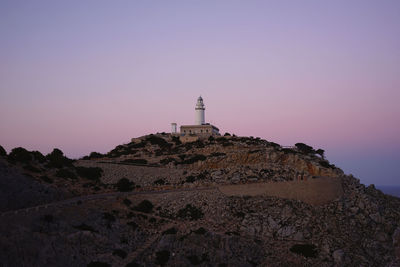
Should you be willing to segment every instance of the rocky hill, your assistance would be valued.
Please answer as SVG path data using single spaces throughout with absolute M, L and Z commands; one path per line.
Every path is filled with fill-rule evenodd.
M 0 216 L 0 266 L 261 266 L 400 266 L 400 199 L 384 194 L 372 186 L 366 187 L 355 178 L 344 173 L 325 159 L 322 151 L 300 143 L 292 148 L 283 148 L 277 144 L 256 138 L 233 137 L 229 136 L 182 144 L 177 137 L 166 134 L 157 134 L 134 139 L 130 143 L 118 146 L 107 154 L 93 153 L 82 159 L 74 161 L 67 159 L 58 149 L 45 156 L 36 151 L 31 152 L 20 148 L 1 156 L 0 180 L 2 188 L 13 188 L 12 194 L 2 189 L 2 212 Z M 47 189 L 49 197 L 41 197 Z

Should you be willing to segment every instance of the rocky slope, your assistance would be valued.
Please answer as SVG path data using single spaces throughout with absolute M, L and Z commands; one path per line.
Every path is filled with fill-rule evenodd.
M 39 209 L 29 209 L 0 214 L 0 266 L 7 266 L 216 266 L 400 266 L 400 199 L 384 194 L 372 186 L 366 187 L 355 178 L 347 175 L 311 150 L 286 149 L 269 142 L 252 138 L 228 138 L 185 144 L 181 144 L 174 138 L 168 135 L 142 137 L 129 144 L 120 146 L 106 155 L 94 154 L 72 165 L 50 166 L 51 156 L 41 163 L 31 159 L 29 163 L 41 171 L 26 177 L 38 184 L 56 189 L 63 188 L 76 196 L 70 202 L 49 204 Z M 328 203 L 313 205 L 298 200 L 260 195 L 231 196 L 219 190 L 220 186 L 242 186 L 246 184 L 296 182 L 299 177 L 303 177 L 302 185 L 321 176 L 341 182 L 341 194 Z M 4 162 L 2 174 L 19 166 L 18 161 L 9 163 Z M 21 183 L 21 191 L 37 192 L 42 189 Z M 100 166 L 103 170 L 100 178 L 95 179 L 87 173 L 96 172 Z M 59 170 L 69 170 L 69 176 L 58 177 Z M 44 175 L 53 180 L 51 184 L 40 178 Z M 96 198 L 90 197 L 92 193 L 98 193 Z M 2 198 L 11 198 L 10 193 Z

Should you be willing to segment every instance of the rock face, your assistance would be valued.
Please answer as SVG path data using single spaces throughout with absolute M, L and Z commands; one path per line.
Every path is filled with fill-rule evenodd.
M 74 164 L 96 167 L 108 162 L 101 181 L 89 180 L 98 188 L 97 195 L 80 196 L 63 202 L 51 203 L 57 199 L 59 187 L 53 188 L 54 193 L 42 194 L 42 190 L 52 190 L 52 186 L 30 179 L 7 165 L 0 165 L 0 172 L 6 175 L 0 179 L 2 194 L 3 210 L 11 210 L 49 202 L 45 207 L 25 209 L 16 213 L 10 212 L 0 213 L 0 266 L 250 266 L 400 266 L 400 199 L 386 195 L 371 186 L 367 187 L 351 176 L 343 175 L 342 171 L 315 156 L 284 149 L 275 145 L 248 138 L 227 139 L 205 143 L 168 145 L 153 137 L 152 141 L 168 148 L 162 150 L 158 144 L 143 144 L 144 137 L 133 144 L 121 146 L 111 152 L 112 158 L 82 161 Z M 292 188 L 284 185 L 295 184 L 299 176 L 314 180 L 298 181 L 302 188 L 310 181 L 334 181 L 336 188 L 340 193 L 317 205 L 302 198 L 290 198 L 291 194 L 253 194 L 245 187 L 262 184 L 273 193 L 275 187 L 282 191 Z M 122 176 L 126 176 L 133 184 L 143 186 L 136 191 L 118 192 L 111 185 Z M 135 155 L 150 162 L 152 166 L 119 165 L 125 159 L 134 159 Z M 75 188 L 89 181 L 82 178 L 71 180 L 67 182 L 65 188 L 72 184 Z M 234 191 L 245 191 L 238 194 L 229 194 L 220 187 L 228 187 Z M 107 191 L 103 191 L 101 182 L 108 183 Z M 163 190 L 166 185 L 171 186 L 173 190 Z M 53 184 L 61 185 L 62 179 Z

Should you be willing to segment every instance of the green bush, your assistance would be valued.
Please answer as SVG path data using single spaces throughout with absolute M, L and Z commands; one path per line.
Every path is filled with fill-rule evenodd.
M 47 158 L 48 162 L 47 166 L 53 168 L 61 168 L 65 166 L 69 167 L 72 166 L 72 160 L 64 156 L 62 151 L 56 148 L 50 153 L 51 154 L 46 155 L 46 160 Z
M 220 152 L 214 152 L 210 154 L 210 157 L 213 157 L 226 156 L 226 153 Z
M 99 181 L 103 171 L 101 168 L 97 167 L 87 167 L 79 166 L 75 168 L 79 176 L 80 176 L 89 180 L 95 181 Z
M 128 178 L 121 178 L 115 185 L 118 191 L 123 192 L 128 192 L 133 190 L 135 186 L 135 184 L 127 179 Z
M 290 249 L 291 252 L 301 255 L 308 258 L 316 258 L 318 254 L 318 251 L 315 245 L 311 244 L 294 244 Z
M 83 223 L 81 224 L 76 226 L 72 226 L 76 229 L 84 231 L 97 232 L 99 231 L 94 230 L 94 228 Z
M 125 250 L 119 249 L 115 249 L 112 254 L 113 256 L 117 256 L 123 259 L 125 259 L 127 255 L 127 252 L 123 251 Z
M 126 224 L 129 225 L 132 229 L 133 231 L 137 229 L 139 227 L 138 224 L 133 221 L 129 222 Z
M 180 137 L 174 136 L 172 136 L 172 140 L 175 144 L 176 145 L 181 145 L 182 143 L 179 138 Z
M 32 156 L 30 152 L 25 149 L 21 147 L 17 147 L 17 148 L 12 149 L 9 155 L 8 154 L 8 159 L 13 162 L 28 163 L 32 160 Z
M 87 267 L 110 267 L 111 265 L 105 262 L 95 261 L 90 262 L 88 265 L 87 263 Z
M 126 197 L 123 201 L 123 203 L 127 206 L 129 206 L 133 203 L 128 199 Z
M 170 256 L 170 252 L 166 250 L 161 250 L 163 251 L 157 251 L 156 254 L 156 264 L 164 266 L 162 265 L 165 265 L 169 260 Z
M 36 167 L 35 167 L 30 164 L 28 164 L 23 167 L 24 169 L 29 171 L 38 173 L 42 171 Z
M 166 183 L 164 179 L 159 179 L 155 181 L 154 180 L 153 184 L 158 185 L 165 185 Z
M 196 230 L 192 232 L 195 232 L 193 233 L 200 235 L 204 235 L 207 231 L 205 228 L 201 227 Z
M 192 204 L 187 204 L 185 208 L 180 209 L 177 214 L 177 217 L 184 219 L 193 220 L 197 220 L 203 218 L 204 214 L 201 209 L 191 205 Z
M 177 229 L 173 227 L 171 228 L 170 228 L 166 230 L 163 232 L 162 231 L 162 235 L 175 234 L 177 233 Z
M 129 262 L 131 263 L 126 264 L 126 266 L 124 267 L 140 267 L 140 266 L 137 262 L 133 260 L 134 261 Z
M 145 165 L 149 162 L 145 159 L 126 159 L 121 162 L 126 163 L 137 164 L 144 165 Z
M 55 176 L 66 179 L 77 179 L 77 177 L 75 173 L 68 169 L 64 168 L 62 169 L 58 169 L 55 174 Z
M 151 213 L 154 206 L 153 205 L 149 200 L 143 200 L 143 201 L 138 204 L 138 205 L 133 208 L 133 210 L 135 210 L 141 212 L 147 213 Z
M 45 175 L 38 177 L 43 181 L 47 183 L 53 183 L 53 180 L 47 176 Z
M 5 149 L 0 145 L 0 156 L 2 157 L 6 157 L 7 155 L 7 153 Z
M 300 151 L 305 154 L 315 153 L 314 149 L 312 149 L 314 148 L 303 143 L 296 143 L 295 145 L 299 151 Z
M 160 137 L 158 137 L 154 135 L 151 135 L 147 137 L 146 140 L 147 141 L 151 144 L 153 145 L 157 145 L 162 149 L 168 149 L 173 145 L 169 143 L 164 139 Z
M 168 163 L 172 162 L 176 163 L 176 159 L 174 158 L 168 157 L 160 160 L 160 164 L 165 165 L 170 164 Z
M 46 158 L 41 152 L 37 151 L 32 151 L 31 153 L 33 156 L 34 160 L 40 163 L 44 163 L 46 160 Z
M 201 258 L 201 259 L 196 255 L 191 255 L 186 257 L 192 265 L 199 265 L 206 261 L 209 261 L 208 255 L 207 254 L 203 254 Z
M 96 159 L 104 157 L 104 155 L 100 153 L 96 152 L 91 152 L 89 156 L 90 159 Z
M 103 219 L 109 222 L 115 222 L 116 220 L 115 216 L 113 214 L 106 212 L 104 213 L 103 214 Z
M 327 161 L 326 160 L 323 160 L 319 161 L 319 162 L 322 167 L 329 168 L 335 168 L 335 165 L 331 164 Z
M 200 154 L 196 154 L 187 159 L 183 160 L 180 164 L 192 164 L 198 161 L 203 161 L 207 159 L 206 156 Z
M 325 151 L 323 149 L 319 149 L 314 152 L 322 157 L 323 160 L 325 158 L 325 154 L 324 156 Z

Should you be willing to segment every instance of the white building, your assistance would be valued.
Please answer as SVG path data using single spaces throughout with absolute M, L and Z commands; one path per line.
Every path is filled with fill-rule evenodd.
M 205 122 L 205 106 L 203 102 L 203 98 L 200 96 L 197 101 L 195 108 L 195 125 L 184 125 L 180 126 L 180 137 L 181 141 L 194 141 L 199 139 L 203 139 L 213 135 L 220 135 L 217 127 Z M 172 126 L 172 133 L 174 133 L 174 126 Z M 176 127 L 175 130 L 176 133 Z

